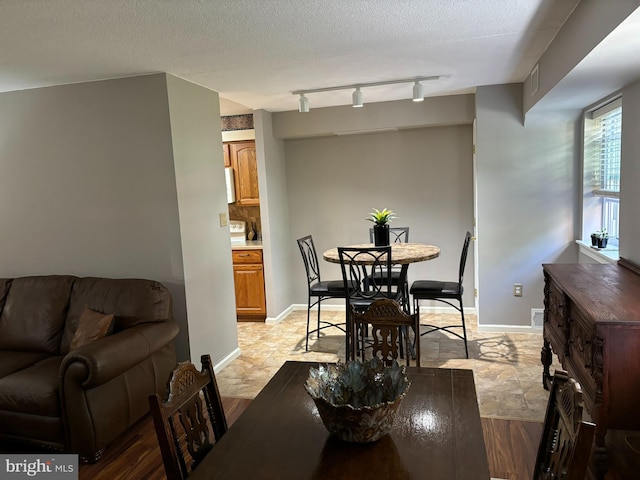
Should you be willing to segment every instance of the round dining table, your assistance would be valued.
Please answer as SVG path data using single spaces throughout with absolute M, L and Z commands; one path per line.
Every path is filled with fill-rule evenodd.
M 436 246 L 417 243 L 395 243 L 391 245 L 391 263 L 394 265 L 407 265 L 411 263 L 415 263 L 430 260 L 436 258 L 440 255 L 440 248 Z M 341 263 L 337 247 L 325 251 L 322 258 L 331 263 Z M 369 248 L 374 247 L 374 244 L 365 244 L 349 245 L 348 248 Z M 366 259 L 361 263 L 365 264 L 370 263 Z M 370 257 L 362 257 L 365 258 L 372 258 Z
M 409 264 L 430 260 L 436 258 L 440 255 L 440 248 L 436 246 L 417 243 L 395 243 L 391 245 L 391 265 L 401 265 L 400 279 L 399 282 L 405 286 L 398 289 L 401 296 L 401 303 L 404 309 L 408 314 L 410 309 L 409 305 L 407 275 Z M 337 247 L 325 251 L 322 258 L 331 263 L 340 263 L 340 259 Z M 359 265 L 372 265 L 375 261 L 373 256 L 359 256 L 361 260 L 352 262 Z M 348 248 L 370 248 L 375 247 L 374 243 L 345 246 Z M 349 298 L 347 298 L 347 313 L 346 317 L 347 325 L 349 329 Z M 346 349 L 346 354 L 348 359 L 350 340 L 347 334 Z M 345 263 L 350 263 L 350 259 L 345 257 Z M 415 359 L 415 354 L 412 350 L 411 354 Z

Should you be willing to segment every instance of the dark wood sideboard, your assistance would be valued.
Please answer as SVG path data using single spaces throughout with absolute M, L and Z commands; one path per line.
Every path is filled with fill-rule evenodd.
M 640 275 L 635 271 L 617 264 L 544 264 L 544 339 L 541 357 L 543 368 L 543 383 L 547 389 L 551 378 L 549 368 L 552 362 L 552 351 L 556 354 L 563 368 L 582 385 L 584 406 L 596 425 L 596 433 L 592 455 L 592 472 L 596 478 L 603 478 L 608 464 L 608 454 L 605 437 L 609 429 L 640 430 Z

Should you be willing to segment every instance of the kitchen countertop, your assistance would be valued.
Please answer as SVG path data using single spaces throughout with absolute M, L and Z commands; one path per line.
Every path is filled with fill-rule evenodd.
M 233 241 L 231 244 L 232 250 L 240 250 L 257 249 L 262 250 L 263 246 L 261 240 L 246 240 L 239 242 Z

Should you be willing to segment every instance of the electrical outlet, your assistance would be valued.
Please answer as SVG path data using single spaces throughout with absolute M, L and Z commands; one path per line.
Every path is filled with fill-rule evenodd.
M 517 297 L 522 297 L 523 293 L 523 285 L 521 284 L 517 284 L 516 282 L 513 287 L 513 295 Z
M 220 213 L 219 216 L 220 227 L 224 227 L 227 226 L 228 223 L 227 218 L 227 214 L 225 213 Z

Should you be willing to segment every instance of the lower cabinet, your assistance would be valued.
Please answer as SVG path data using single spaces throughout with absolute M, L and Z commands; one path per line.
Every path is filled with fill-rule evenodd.
M 266 305 L 264 281 L 264 274 L 262 252 L 261 250 L 233 250 L 232 252 L 236 305 L 236 313 L 239 321 L 263 321 L 266 317 Z

